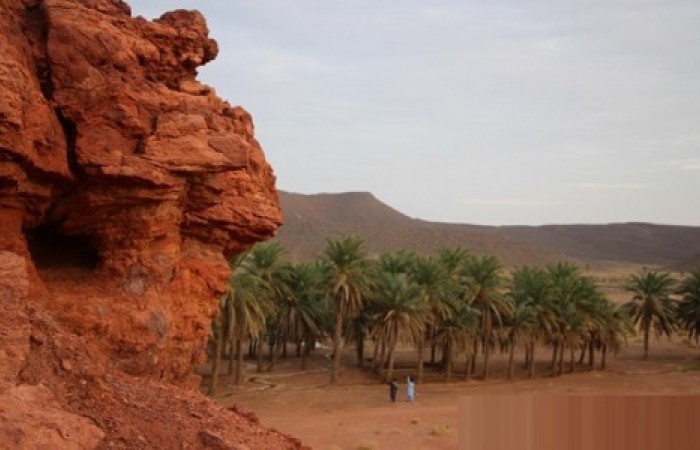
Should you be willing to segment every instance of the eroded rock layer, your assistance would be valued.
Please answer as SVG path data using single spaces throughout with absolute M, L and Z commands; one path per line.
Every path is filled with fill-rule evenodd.
M 205 20 L 197 11 L 174 11 L 152 21 L 131 17 L 130 7 L 118 0 L 3 0 L 0 6 L 0 285 L 0 348 L 0 396 L 46 403 L 44 423 L 58 423 L 53 414 L 66 413 L 61 435 L 77 439 L 76 448 L 113 445 L 135 448 L 152 446 L 146 425 L 118 438 L 119 417 L 100 417 L 100 398 L 117 400 L 131 393 L 142 399 L 142 407 L 158 416 L 148 402 L 165 392 L 185 398 L 183 405 L 198 398 L 195 393 L 183 393 L 160 382 L 191 387 L 197 382 L 191 368 L 202 360 L 209 329 L 229 273 L 227 258 L 274 234 L 281 221 L 274 176 L 256 139 L 250 114 L 219 99 L 213 89 L 196 81 L 196 68 L 217 57 L 217 43 L 209 37 Z M 180 429 L 195 432 L 194 443 L 215 439 L 223 447 L 232 434 L 217 429 L 199 430 L 181 424 Z M 26 431 L 19 426 L 9 432 L 21 448 Z M 9 410 L 0 400 L 0 416 L 6 418 Z M 282 445 L 298 445 L 279 434 Z M 213 405 L 206 404 L 201 411 L 217 411 Z M 41 445 L 55 446 L 50 439 Z

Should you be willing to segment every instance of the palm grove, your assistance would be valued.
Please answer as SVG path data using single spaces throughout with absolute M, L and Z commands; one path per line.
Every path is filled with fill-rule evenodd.
M 462 377 L 488 377 L 490 359 L 495 351 L 508 355 L 507 378 L 515 377 L 515 350 L 523 350 L 522 370 L 529 378 L 535 374 L 536 351 L 547 352 L 551 377 L 574 371 L 576 364 L 605 369 L 608 352 L 616 352 L 630 335 L 638 331 L 643 335 L 644 357 L 648 358 L 650 333 L 669 336 L 677 330 L 697 339 L 700 335 L 700 267 L 678 283 L 666 272 L 644 271 L 629 277 L 625 286 L 631 301 L 615 306 L 603 294 L 595 281 L 569 262 L 540 267 L 522 266 L 506 272 L 496 257 L 472 255 L 462 248 L 443 248 L 428 256 L 405 250 L 385 253 L 371 259 L 365 253 L 363 240 L 355 236 L 329 240 L 322 256 L 314 261 L 293 263 L 284 259 L 284 249 L 277 243 L 262 243 L 231 261 L 232 274 L 226 295 L 221 299 L 221 313 L 213 324 L 210 347 L 213 374 L 220 374 L 222 360 L 228 361 L 228 372 L 236 385 L 242 382 L 245 356 L 257 360 L 257 371 L 272 370 L 279 357 L 286 358 L 292 348 L 303 370 L 318 341 L 332 341 L 330 383 L 335 385 L 340 374 L 343 343 L 354 345 L 359 367 L 369 362 L 382 380 L 392 379 L 398 346 L 415 347 L 417 380 L 422 382 L 425 365 L 439 368 L 449 381 L 459 360 Z M 219 377 L 213 376 L 208 387 L 210 395 L 216 392 Z M 365 343 L 373 341 L 371 358 L 365 354 Z

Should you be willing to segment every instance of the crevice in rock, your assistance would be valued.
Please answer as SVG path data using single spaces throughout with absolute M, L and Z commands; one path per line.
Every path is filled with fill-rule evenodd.
M 146 143 L 146 139 L 142 136 L 141 136 L 137 138 L 137 139 L 133 152 L 136 155 L 141 155 L 145 153 Z
M 65 117 L 61 110 L 59 108 L 55 109 L 55 113 L 63 129 L 66 141 L 67 157 L 68 166 L 72 174 L 77 177 L 81 172 L 80 167 L 78 163 L 76 151 L 77 134 L 78 134 L 77 126 L 75 122 Z
M 47 55 L 48 29 L 48 18 L 45 10 L 43 6 L 39 1 L 26 6 L 24 17 L 25 28 L 27 31 L 34 48 L 34 55 L 36 75 L 42 94 L 46 100 L 52 100 L 54 89 L 51 74 L 51 70 Z
M 68 236 L 61 233 L 56 227 L 49 224 L 44 224 L 27 233 L 27 241 L 34 265 L 39 269 L 78 268 L 93 270 L 99 265 L 100 260 L 99 255 L 90 238 L 82 235 Z

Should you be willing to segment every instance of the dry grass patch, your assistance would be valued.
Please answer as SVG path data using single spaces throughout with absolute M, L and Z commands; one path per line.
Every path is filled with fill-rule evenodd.
M 449 436 L 452 434 L 452 430 L 448 424 L 439 424 L 435 426 L 430 430 L 429 434 L 436 437 L 444 438 Z

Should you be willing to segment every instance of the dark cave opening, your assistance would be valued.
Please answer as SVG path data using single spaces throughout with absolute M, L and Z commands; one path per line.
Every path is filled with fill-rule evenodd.
M 97 251 L 89 237 L 78 235 L 70 236 L 62 234 L 52 226 L 43 225 L 27 233 L 28 246 L 36 269 L 65 268 L 80 268 L 94 270 L 99 265 L 100 259 Z

